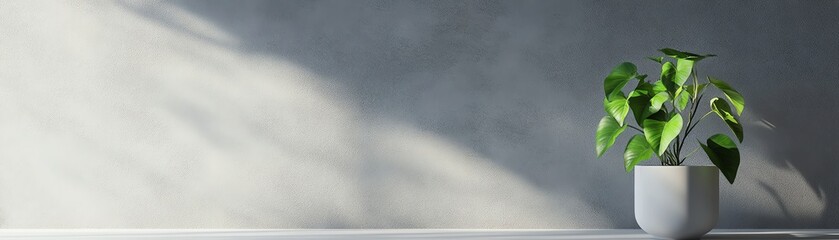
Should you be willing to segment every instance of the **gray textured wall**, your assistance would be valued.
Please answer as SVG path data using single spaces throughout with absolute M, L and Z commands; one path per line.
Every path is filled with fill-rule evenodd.
M 728 81 L 745 95 L 747 101 L 741 170 L 734 186 L 721 181 L 721 228 L 839 228 L 839 142 L 834 124 L 839 108 L 839 1 L 501 1 L 178 1 L 174 2 L 70 1 L 3 1 L 0 5 L 0 227 L 47 227 L 446 228 L 633 228 L 632 175 L 623 172 L 619 149 L 595 160 L 593 145 L 595 125 L 601 116 L 602 78 L 620 61 L 635 61 L 642 72 L 655 73 L 657 64 L 642 59 L 664 46 L 720 56 L 698 64 L 699 75 L 710 74 Z M 712 118 L 701 125 L 700 137 L 726 128 Z M 694 157 L 688 164 L 710 164 L 704 157 Z

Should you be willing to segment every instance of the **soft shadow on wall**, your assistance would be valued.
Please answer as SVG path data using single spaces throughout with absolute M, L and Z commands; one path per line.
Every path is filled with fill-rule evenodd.
M 371 89 L 381 89 L 380 94 L 400 94 L 399 90 L 382 89 L 375 80 L 380 77 L 366 78 L 351 75 L 364 68 L 356 66 L 334 68 L 350 76 L 329 76 L 316 85 L 340 93 L 340 102 L 353 106 L 354 118 L 322 124 L 326 125 L 349 126 L 354 132 L 346 140 L 356 155 L 347 160 L 345 155 L 323 160 L 344 165 L 357 174 L 359 181 L 339 184 L 366 189 L 357 193 L 363 211 L 347 213 L 357 220 L 331 227 L 529 227 L 549 227 L 558 224 L 568 227 L 580 227 L 586 224 L 609 224 L 609 219 L 601 218 L 583 201 L 577 198 L 575 192 L 546 194 L 516 174 L 503 167 L 490 169 L 482 166 L 498 166 L 496 161 L 484 159 L 484 155 L 442 135 L 397 115 L 391 115 L 389 111 L 403 110 L 405 106 L 386 107 L 377 94 L 359 93 L 353 90 L 367 78 Z M 172 29 L 200 39 L 210 38 L 177 21 L 171 14 L 173 6 L 127 2 L 121 5 L 164 26 L 176 24 Z M 434 149 L 415 142 L 410 132 L 391 131 L 394 124 L 400 128 L 409 127 L 425 136 L 436 135 L 444 145 L 436 144 Z M 241 43 L 232 47 L 222 41 L 209 41 L 209 43 L 231 51 L 263 57 L 263 51 L 246 51 L 252 45 L 244 38 Z M 345 50 L 324 48 L 308 52 L 327 61 L 346 58 L 339 53 Z M 451 97 L 459 91 L 471 91 L 467 81 L 457 86 L 428 86 L 452 92 L 440 97 Z M 313 147 L 320 145 L 317 141 L 305 142 L 293 137 L 287 146 Z M 436 173 L 421 172 L 425 168 L 442 169 L 452 178 L 442 183 Z M 235 15 L 231 21 L 250 21 L 254 24 L 264 24 L 262 16 L 256 19 Z M 285 138 L 282 128 L 297 128 L 296 124 L 279 124 L 275 137 Z M 441 153 L 452 147 L 464 149 L 461 154 L 450 157 Z M 455 73 L 443 77 L 453 80 L 475 78 L 467 74 Z M 277 36 L 270 34 L 295 35 L 294 31 L 278 31 L 269 34 L 268 40 L 275 41 Z M 264 7 L 257 4 L 246 7 L 247 11 L 237 8 L 243 15 Z M 302 128 L 313 132 L 331 131 L 308 125 Z M 564 129 L 581 129 L 571 122 L 559 125 Z M 456 97 L 448 101 L 453 104 L 470 104 Z M 410 77 L 418 79 L 439 74 L 432 72 Z M 386 143 L 380 140 L 384 133 L 402 137 L 388 137 Z M 276 114 L 299 114 L 294 108 Z M 394 146 L 409 146 L 413 149 L 420 147 L 424 151 L 402 149 Z M 395 99 L 399 105 L 414 101 L 409 99 Z M 321 196 L 340 202 L 342 196 Z M 437 109 L 445 106 L 435 104 L 421 107 Z M 332 147 L 323 146 L 321 151 L 332 152 Z M 271 42 L 266 47 L 275 49 L 277 42 Z M 287 59 L 283 56 L 268 55 L 269 58 Z M 293 207 L 298 203 L 276 203 Z M 461 106 L 454 106 L 452 111 L 459 111 Z M 402 184 L 413 179 L 418 183 Z M 465 114 L 468 121 L 473 120 L 470 114 Z M 529 92 L 546 90 L 524 89 Z M 468 164 L 469 159 L 481 159 Z M 454 124 L 464 124 L 459 121 L 450 121 Z M 374 61 L 373 65 L 386 63 Z M 377 55 L 368 59 L 378 59 Z M 384 88 L 389 88 L 386 80 Z M 408 89 L 416 97 L 414 90 Z M 461 126 L 451 126 L 457 130 Z M 384 53 L 377 50 L 373 53 Z
M 586 228 L 635 227 L 630 201 L 618 200 L 631 196 L 631 177 L 621 172 L 618 152 L 595 161 L 590 151 L 595 120 L 602 114 L 598 109 L 600 84 L 604 73 L 620 60 L 636 61 L 646 73 L 656 71 L 640 59 L 663 45 L 722 55 L 703 63 L 700 70 L 728 80 L 747 94 L 746 131 L 750 134 L 741 149 L 744 157 L 738 184 L 721 186 L 723 203 L 719 228 L 832 228 L 839 222 L 839 190 L 831 183 L 839 181 L 831 171 L 837 168 L 830 160 L 835 156 L 836 142 L 821 126 L 798 116 L 836 115 L 839 96 L 826 89 L 837 89 L 835 32 L 823 30 L 822 23 L 837 22 L 837 6 L 828 1 L 765 3 L 757 2 L 648 3 L 624 2 L 509 2 L 369 1 L 349 3 L 339 1 L 226 3 L 206 4 L 186 1 L 175 4 L 203 17 L 242 39 L 238 50 L 287 59 L 327 76 L 351 91 L 360 104 L 360 112 L 367 116 L 387 116 L 436 133 L 487 156 L 487 160 L 503 166 L 553 196 L 577 195 L 613 223 L 584 224 Z M 720 123 L 708 123 L 710 130 L 727 131 Z M 709 164 L 703 159 L 695 159 L 691 164 Z M 561 200 L 553 205 L 564 208 Z
M 0 160 L 0 211 L 5 228 L 140 228 L 388 228 L 411 227 L 448 228 L 581 226 L 610 223 L 574 193 L 549 194 L 522 177 L 458 141 L 389 115 L 370 113 L 368 103 L 338 80 L 285 58 L 238 49 L 244 40 L 181 8 L 162 2 L 49 2 L 25 1 L 8 3 L 0 11 L 0 28 L 15 34 L 4 34 L 0 41 L 4 53 L 14 58 L 0 58 L 2 129 Z M 562 128 L 579 129 L 571 122 Z
M 563 211 L 542 210 L 562 220 L 535 224 L 517 224 L 512 226 L 568 228 L 585 227 L 608 228 L 619 226 L 614 221 L 633 226 L 630 201 L 613 202 L 600 191 L 631 195 L 631 175 L 623 174 L 619 164 L 593 161 L 590 151 L 576 151 L 591 148 L 589 142 L 581 139 L 590 138 L 587 114 L 569 115 L 569 112 L 600 112 L 586 106 L 585 101 L 596 102 L 598 97 L 573 88 L 583 88 L 583 82 L 558 83 L 549 79 L 551 74 L 568 74 L 555 69 L 545 72 L 545 67 L 553 68 L 551 55 L 542 53 L 538 46 L 551 46 L 542 37 L 543 29 L 521 29 L 522 21 L 530 21 L 528 11 L 540 9 L 539 5 L 532 5 L 508 17 L 500 16 L 499 3 L 461 4 L 454 8 L 438 2 L 428 6 L 418 2 L 403 2 L 377 9 L 362 5 L 333 2 L 322 5 L 298 2 L 301 6 L 269 6 L 276 3 L 266 2 L 245 7 L 229 6 L 218 17 L 222 23 L 257 27 L 253 29 L 231 26 L 245 32 L 240 50 L 252 53 L 294 59 L 335 79 L 334 84 L 344 86 L 356 97 L 366 118 L 396 119 L 445 136 L 484 155 L 492 155 L 486 161 L 505 167 L 549 195 L 550 205 Z M 301 21 L 289 23 L 264 22 L 265 16 L 249 17 L 253 9 L 275 9 Z M 461 224 L 442 227 L 506 227 L 472 218 Z M 376 167 L 371 169 L 372 177 L 392 169 Z M 394 26 L 388 23 L 406 14 L 410 16 Z M 382 36 L 358 34 L 365 32 L 378 33 L 376 29 L 386 29 Z M 155 12 L 134 8 L 144 16 L 154 16 Z M 429 223 L 400 225 L 404 227 L 426 227 Z M 343 15 L 347 8 L 365 14 Z M 557 27 L 575 29 L 572 23 L 560 23 Z M 510 205 L 498 204 L 489 209 L 506 209 Z M 443 221 L 453 215 L 440 215 L 434 222 Z M 316 9 L 316 14 L 290 9 Z M 403 212 L 412 206 L 402 205 L 395 212 Z M 570 45 L 583 38 L 562 40 Z M 495 191 L 496 195 L 516 195 L 510 192 Z M 538 16 L 537 21 L 547 22 L 546 15 Z M 598 212 L 609 212 L 611 217 L 603 218 Z M 344 16 L 350 19 L 334 19 L 329 16 Z M 576 76 L 567 76 L 562 79 L 587 78 Z M 491 20 L 500 17 L 506 19 L 497 23 Z M 620 176 L 614 179 L 602 178 L 609 175 Z M 359 21 L 368 23 L 359 30 Z M 392 178 L 383 178 L 382 182 L 391 182 Z M 579 187 L 582 181 L 590 187 Z M 577 198 L 586 204 L 580 207 Z M 391 8 L 403 9 L 392 13 Z

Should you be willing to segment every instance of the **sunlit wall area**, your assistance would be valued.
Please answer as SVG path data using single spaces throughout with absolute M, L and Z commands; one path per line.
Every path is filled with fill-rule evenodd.
M 611 68 L 622 61 L 635 61 L 640 71 L 655 75 L 657 65 L 641 56 L 655 55 L 658 48 L 669 47 L 720 55 L 697 66 L 699 72 L 727 80 L 745 95 L 748 102 L 743 118 L 747 138 L 741 148 L 742 163 L 736 184 L 721 183 L 720 228 L 839 228 L 838 145 L 830 120 L 839 116 L 839 29 L 839 5 L 834 1 L 739 2 L 447 1 L 21 1 L 0 2 L 0 228 L 633 228 L 632 175 L 624 172 L 620 150 L 595 159 L 594 130 L 602 114 L 602 80 Z M 708 121 L 700 135 L 726 129 L 721 122 Z M 709 160 L 697 156 L 687 162 L 692 165 L 709 165 Z

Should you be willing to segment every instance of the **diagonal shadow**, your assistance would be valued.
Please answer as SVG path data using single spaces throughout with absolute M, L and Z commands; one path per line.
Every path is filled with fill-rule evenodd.
M 729 77 L 748 96 L 748 110 L 779 126 L 775 137 L 758 134 L 771 159 L 748 159 L 757 164 L 780 166 L 789 158 L 813 189 L 824 189 L 827 209 L 816 219 L 795 223 L 800 227 L 837 227 L 839 206 L 835 160 L 837 145 L 829 130 L 798 117 L 827 115 L 824 119 L 836 118 L 838 97 L 830 89 L 837 89 L 835 36 L 819 27 L 826 22 L 836 22 L 837 5 L 819 1 L 768 6 L 757 2 L 691 3 L 556 2 L 338 1 L 252 1 L 247 3 L 224 1 L 174 1 L 174 5 L 201 16 L 241 40 L 234 50 L 291 60 L 346 87 L 359 102 L 361 114 L 407 122 L 462 144 L 525 178 L 532 184 L 553 195 L 573 194 L 582 197 L 600 213 L 608 215 L 613 223 L 586 222 L 589 228 L 636 227 L 631 212 L 631 176 L 622 172 L 617 149 L 597 162 L 592 155 L 593 130 L 600 115 L 600 78 L 618 59 L 635 60 L 662 46 L 693 48 L 722 55 L 702 71 Z M 783 227 L 785 214 L 738 213 L 748 215 L 743 222 L 727 222 L 719 227 Z M 189 30 L 140 9 L 138 13 L 181 31 Z M 758 187 L 771 194 L 772 185 L 783 185 L 786 179 L 778 179 Z M 806 87 L 787 79 L 808 79 Z M 747 15 L 729 9 L 752 9 Z M 749 139 L 743 148 L 758 148 Z M 655 71 L 650 65 L 640 65 L 643 71 Z M 759 132 L 754 126 L 746 128 L 747 133 Z M 656 8 L 656 14 L 637 14 Z M 674 23 L 672 19 L 693 19 Z M 773 198 L 793 197 L 772 194 Z M 753 26 L 772 26 L 769 30 Z

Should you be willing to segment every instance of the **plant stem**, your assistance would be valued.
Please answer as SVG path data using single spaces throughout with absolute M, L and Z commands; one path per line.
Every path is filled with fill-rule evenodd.
M 669 150 L 663 152 L 667 155 L 667 165 L 674 166 L 676 166 L 677 161 L 674 160 L 675 156 L 673 152 Z
M 692 131 L 696 126 L 697 125 L 706 117 L 712 113 L 714 111 L 709 111 L 709 112 L 703 115 L 698 121 L 693 124 L 693 126 L 689 126 L 688 132 Z
M 700 147 L 695 147 L 689 154 L 685 156 L 685 160 L 688 156 L 689 157 L 696 152 L 699 148 Z
M 683 147 L 688 136 L 699 121 L 709 114 L 707 114 L 701 118 L 694 124 L 693 121 L 697 110 L 699 106 L 699 103 L 704 95 L 700 95 L 696 98 L 691 98 L 691 107 L 688 112 L 688 121 L 684 131 L 683 135 L 677 137 L 673 147 L 675 151 L 674 156 L 676 165 L 681 165 L 685 160 L 680 158 L 680 154 Z M 694 68 L 693 72 L 694 78 L 694 94 L 698 94 L 698 81 L 697 72 Z M 675 99 L 674 102 L 675 105 Z
M 638 127 L 628 124 L 627 125 L 627 126 L 638 131 L 642 133 L 644 133 L 643 130 Z
M 659 159 L 661 167 L 662 166 L 666 165 L 665 164 L 664 161 L 665 160 L 661 158 L 663 157 L 656 154 L 653 154 Z

